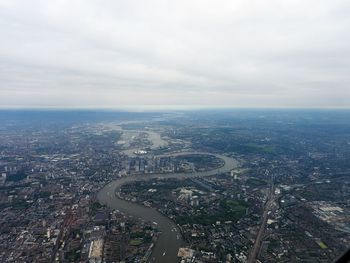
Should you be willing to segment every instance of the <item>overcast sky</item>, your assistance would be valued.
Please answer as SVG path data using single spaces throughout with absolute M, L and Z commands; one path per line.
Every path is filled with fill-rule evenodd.
M 0 0 L 0 107 L 113 107 L 118 108 L 130 105 L 157 105 L 243 107 L 350 107 L 350 0 L 262 0 L 194 1 L 188 0 L 106 1 L 74 0 L 60 1 Z

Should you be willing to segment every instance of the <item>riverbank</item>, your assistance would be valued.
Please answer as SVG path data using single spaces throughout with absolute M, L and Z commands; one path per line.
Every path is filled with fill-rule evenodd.
M 158 178 L 181 178 L 196 177 L 211 176 L 216 174 L 229 172 L 238 166 L 238 161 L 230 157 L 222 155 L 199 152 L 179 152 L 177 153 L 173 153 L 173 156 L 193 154 L 205 154 L 212 155 L 223 160 L 224 164 L 222 167 L 208 171 L 188 173 L 169 173 L 140 175 L 132 175 L 118 179 L 109 183 L 99 191 L 97 197 L 100 203 L 114 209 L 119 210 L 131 216 L 156 223 L 158 228 L 163 233 L 161 233 L 157 242 L 156 243 L 151 256 L 151 262 L 157 262 L 174 263 L 178 262 L 177 253 L 179 248 L 186 245 L 180 234 L 180 230 L 176 224 L 171 220 L 156 210 L 152 208 L 147 207 L 120 199 L 115 193 L 119 191 L 120 187 L 124 184 L 129 182 L 147 180 Z

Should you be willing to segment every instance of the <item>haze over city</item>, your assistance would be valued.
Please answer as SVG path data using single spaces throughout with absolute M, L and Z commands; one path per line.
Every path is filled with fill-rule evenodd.
M 350 0 L 344 0 L 150 0 L 146 1 L 128 0 L 0 0 L 0 262 L 74 263 L 257 263 L 306 262 L 337 263 L 350 262 Z
M 150 108 L 162 108 L 170 105 L 174 108 L 205 107 L 261 107 L 348 108 L 350 104 L 350 76 L 349 72 L 350 50 L 350 1 L 292 0 L 278 1 L 151 1 L 38 1 L 0 0 L 0 33 L 1 37 L 0 52 L 0 108 Z

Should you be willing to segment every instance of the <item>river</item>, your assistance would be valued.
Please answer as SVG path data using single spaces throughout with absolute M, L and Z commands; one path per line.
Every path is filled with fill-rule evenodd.
M 186 245 L 181 236 L 180 230 L 174 222 L 153 208 L 145 207 L 141 205 L 120 199 L 115 194 L 123 184 L 130 182 L 142 180 L 148 180 L 158 178 L 179 178 L 198 177 L 209 176 L 230 171 L 238 166 L 238 162 L 234 159 L 226 156 L 215 154 L 199 152 L 181 152 L 172 154 L 173 155 L 202 154 L 210 154 L 222 159 L 224 161 L 224 165 L 217 169 L 202 172 L 184 173 L 173 173 L 138 175 L 131 175 L 127 177 L 121 178 L 111 182 L 104 187 L 99 191 L 97 196 L 100 203 L 108 206 L 113 209 L 117 209 L 125 213 L 134 217 L 157 223 L 157 228 L 162 232 L 159 237 L 156 243 L 151 256 L 151 261 L 163 263 L 174 263 L 178 262 L 177 253 L 180 247 Z

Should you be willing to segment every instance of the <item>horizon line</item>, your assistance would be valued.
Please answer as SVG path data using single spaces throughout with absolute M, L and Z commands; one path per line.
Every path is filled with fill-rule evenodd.
M 320 107 L 292 106 L 258 106 L 240 106 L 218 105 L 151 105 L 126 105 L 117 107 L 85 106 L 25 106 L 11 105 L 1 106 L 0 104 L 0 110 L 14 110 L 53 111 L 72 111 L 76 110 L 87 111 L 132 111 L 140 112 L 145 111 L 179 111 L 202 110 L 266 110 L 350 110 L 350 106 L 330 106 Z

